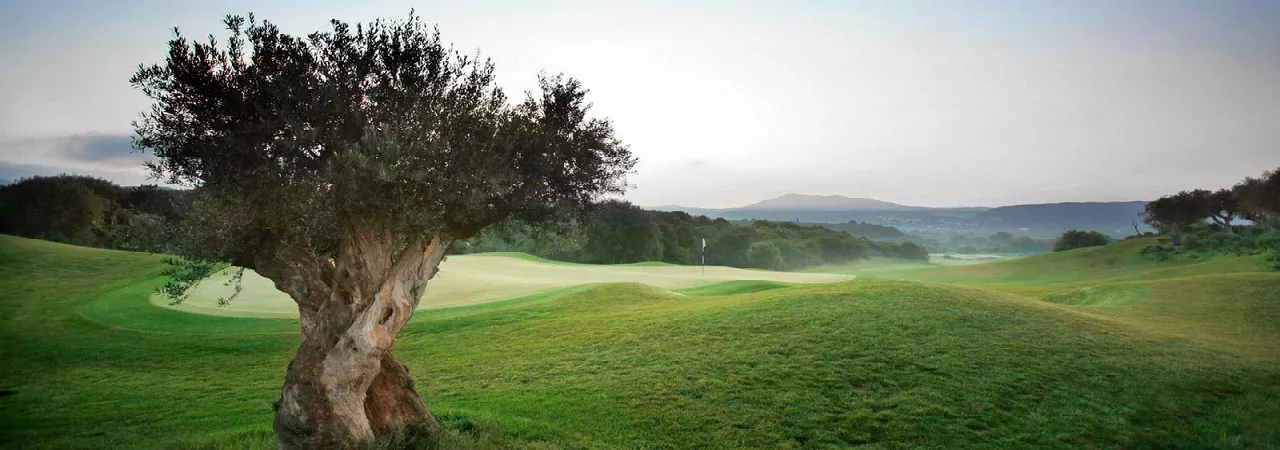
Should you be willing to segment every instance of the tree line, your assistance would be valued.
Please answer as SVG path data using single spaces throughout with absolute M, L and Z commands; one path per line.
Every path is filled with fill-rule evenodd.
M 0 233 L 103 248 L 168 253 L 172 248 L 173 231 L 183 217 L 190 204 L 189 192 L 148 185 L 132 187 L 123 187 L 99 178 L 78 175 L 31 176 L 0 187 Z
M 1260 177 L 1247 177 L 1232 187 L 1213 191 L 1202 189 L 1196 189 L 1165 196 L 1146 205 L 1144 221 L 1161 232 L 1169 234 L 1176 244 L 1180 241 L 1182 231 L 1195 225 L 1210 221 L 1223 231 L 1232 232 L 1232 222 L 1237 219 L 1244 219 L 1259 225 L 1274 227 L 1280 215 L 1280 168 L 1265 172 Z
M 681 212 L 649 211 L 624 201 L 608 200 L 594 205 L 579 219 L 555 226 L 536 227 L 518 222 L 506 222 L 490 228 L 454 249 L 460 253 L 506 251 L 519 251 L 554 260 L 606 264 L 659 261 L 677 264 L 701 264 L 704 238 L 706 264 L 777 270 L 789 270 L 826 264 L 840 264 L 876 257 L 921 260 L 928 260 L 928 250 L 915 243 L 879 242 L 823 227 L 772 221 L 731 222 L 722 218 L 713 219 Z
M 1199 189 L 1187 190 L 1164 196 L 1146 205 L 1143 221 L 1168 238 L 1166 242 L 1148 248 L 1147 253 L 1167 258 L 1177 254 L 1199 252 L 1267 253 L 1280 270 L 1280 167 L 1255 177 L 1247 177 L 1231 187 L 1214 190 Z
M 918 244 L 875 241 L 822 227 L 783 222 L 755 221 L 737 223 L 679 212 L 648 211 L 626 202 L 610 200 L 598 203 L 575 218 L 558 224 L 533 226 L 521 221 L 506 221 L 494 225 L 476 237 L 456 244 L 453 253 L 519 251 L 554 260 L 606 264 L 659 261 L 677 264 L 700 264 L 703 238 L 706 242 L 706 264 L 785 271 L 825 264 L 839 264 L 875 257 L 928 260 L 928 251 Z M 181 222 L 189 211 L 194 191 L 149 186 L 123 187 L 106 180 L 80 175 L 29 177 L 0 188 L 0 233 L 103 248 L 168 253 L 179 244 Z

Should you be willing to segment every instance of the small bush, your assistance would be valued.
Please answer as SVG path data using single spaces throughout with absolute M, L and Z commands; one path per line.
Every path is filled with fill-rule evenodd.
M 1087 247 L 1108 245 L 1110 238 L 1101 233 L 1094 231 L 1068 230 L 1061 235 L 1055 243 L 1053 251 L 1057 252 Z

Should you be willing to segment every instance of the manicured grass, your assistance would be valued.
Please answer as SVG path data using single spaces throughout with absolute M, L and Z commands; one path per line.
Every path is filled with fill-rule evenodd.
M 294 335 L 250 335 L 216 336 L 136 332 L 107 326 L 77 314 L 77 308 L 98 297 L 141 283 L 151 285 L 163 266 L 158 256 L 92 249 L 0 236 L 0 369 L 0 386 L 15 393 L 0 398 L 0 438 L 5 446 L 32 446 L 55 448 L 157 447 L 193 436 L 213 437 L 263 429 L 271 410 L 270 401 L 281 385 L 281 371 L 297 341 Z
M 500 256 L 545 264 L 560 265 L 569 265 L 598 267 L 601 265 L 561 261 L 553 260 L 521 252 L 483 252 L 468 254 L 476 256 Z M 642 262 L 619 264 L 613 264 L 613 266 L 678 266 L 678 265 L 660 261 L 642 261 Z
M 1036 264 L 963 274 L 983 266 L 904 271 L 915 278 L 937 277 L 942 283 L 877 279 L 757 290 L 768 283 L 739 282 L 703 287 L 700 296 L 636 284 L 599 284 L 543 291 L 518 299 L 461 308 L 418 311 L 394 350 L 410 367 L 427 404 L 455 431 L 476 423 L 490 432 L 462 444 L 546 448 L 928 447 L 1113 448 L 1224 447 L 1280 447 L 1280 340 L 1276 340 L 1280 277 L 1263 272 L 1204 273 L 1226 267 L 1244 268 L 1248 261 L 1159 264 L 1127 259 L 1130 270 L 1090 268 L 1096 258 L 1064 254 Z M 0 434 L 4 445 L 58 448 L 162 447 L 271 448 L 271 406 L 297 339 L 288 320 L 243 319 L 181 313 L 150 306 L 145 296 L 161 266 L 156 256 L 80 248 L 0 236 L 0 387 L 18 393 L 0 398 Z M 1096 293 L 1085 290 L 1090 271 L 1098 277 Z M 1060 270 L 1079 270 L 1081 278 L 1060 277 Z
M 719 296 L 743 294 L 795 286 L 794 284 L 784 283 L 772 281 L 758 280 L 738 280 L 673 291 L 684 295 L 699 296 Z
M 658 262 L 611 265 L 599 265 L 564 263 L 545 260 L 521 253 L 481 253 L 451 256 L 441 267 L 441 271 L 429 285 L 420 303 L 421 310 L 467 306 L 502 301 L 585 284 L 628 282 L 636 282 L 668 289 L 684 289 L 736 280 L 765 280 L 787 283 L 818 283 L 842 281 L 854 278 L 848 275 L 786 272 L 742 269 L 718 266 L 705 267 L 672 265 Z M 230 297 L 234 288 L 226 282 L 230 279 L 230 271 L 224 271 L 201 282 L 183 303 L 173 306 L 171 299 L 159 296 L 152 297 L 152 302 L 159 306 L 187 312 L 234 317 L 297 319 L 296 306 L 291 299 L 276 289 L 273 283 L 251 271 L 246 271 L 242 280 L 243 291 L 227 306 L 219 305 L 218 299 Z

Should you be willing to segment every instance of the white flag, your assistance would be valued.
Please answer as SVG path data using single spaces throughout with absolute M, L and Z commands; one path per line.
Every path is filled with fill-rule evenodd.
M 702 238 L 702 248 L 704 251 L 706 246 L 706 242 L 705 238 Z

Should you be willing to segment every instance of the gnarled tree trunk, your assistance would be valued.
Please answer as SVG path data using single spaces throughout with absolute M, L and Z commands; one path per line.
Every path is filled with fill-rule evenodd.
M 278 288 L 292 296 L 299 306 L 302 340 L 294 359 L 290 362 L 273 426 L 282 449 L 341 448 L 354 447 L 413 425 L 434 433 L 440 428 L 414 389 L 408 369 L 389 352 L 397 336 L 413 314 L 427 282 L 434 276 L 452 241 L 438 237 L 399 245 L 392 243 L 389 232 L 375 233 L 372 229 L 352 226 L 343 240 L 336 259 L 329 260 L 280 244 L 264 249 L 254 263 L 260 273 L 273 280 Z

